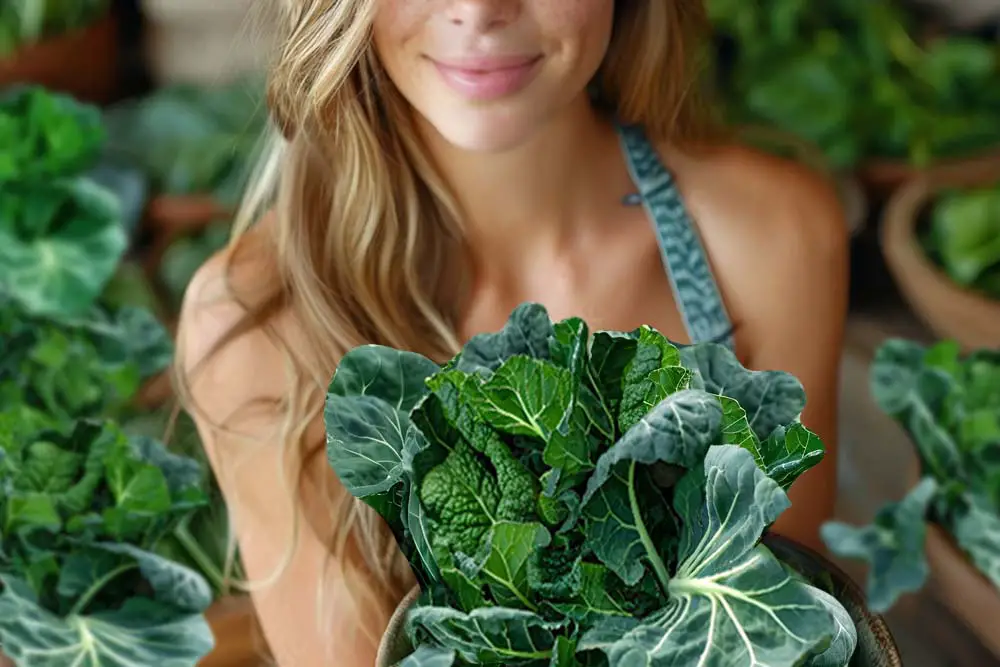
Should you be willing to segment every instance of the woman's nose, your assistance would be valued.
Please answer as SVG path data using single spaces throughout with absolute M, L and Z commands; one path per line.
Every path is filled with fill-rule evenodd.
M 447 18 L 452 24 L 467 27 L 479 32 L 488 32 L 508 25 L 517 19 L 521 11 L 522 0 L 454 0 L 449 3 L 447 11 Z

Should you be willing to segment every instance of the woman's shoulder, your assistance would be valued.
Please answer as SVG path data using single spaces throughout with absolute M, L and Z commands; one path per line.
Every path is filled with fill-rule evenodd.
M 816 308 L 839 309 L 845 278 L 850 236 L 835 182 L 830 177 L 794 160 L 782 158 L 742 145 L 730 144 L 695 153 L 666 152 L 665 159 L 673 166 L 683 198 L 697 224 L 717 278 L 735 319 L 748 334 L 755 329 L 766 337 L 774 324 L 766 320 L 793 317 L 789 310 L 810 303 Z
M 280 387 L 284 364 L 281 349 L 274 340 L 276 332 L 284 336 L 294 336 L 295 329 L 288 314 L 271 304 L 279 294 L 276 290 L 279 280 L 268 217 L 240 236 L 238 241 L 217 252 L 196 271 L 185 292 L 178 325 L 178 355 L 185 374 L 193 384 L 226 386 L 226 392 L 199 390 L 196 394 L 210 398 L 212 412 L 224 411 L 221 404 L 228 404 L 254 393 L 281 395 Z

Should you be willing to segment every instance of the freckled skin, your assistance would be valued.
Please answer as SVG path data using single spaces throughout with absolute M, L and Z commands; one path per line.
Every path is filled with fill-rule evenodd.
M 496 0 L 492 2 L 452 2 L 444 0 L 382 0 L 374 25 L 374 41 L 380 60 L 397 87 L 423 120 L 453 144 L 470 150 L 497 150 L 521 143 L 579 98 L 604 59 L 612 32 L 614 0 Z M 478 105 L 462 98 L 446 85 L 430 60 L 466 56 L 472 53 L 487 55 L 541 55 L 545 57 L 536 77 L 525 90 L 509 98 Z

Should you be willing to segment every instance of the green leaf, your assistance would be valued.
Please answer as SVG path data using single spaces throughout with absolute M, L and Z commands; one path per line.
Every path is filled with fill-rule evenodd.
M 938 488 L 934 478 L 926 477 L 897 504 L 890 504 L 880 510 L 871 525 L 858 528 L 833 521 L 822 526 L 821 535 L 830 551 L 844 558 L 861 559 L 870 565 L 867 586 L 868 605 L 876 614 L 890 609 L 902 594 L 919 590 L 924 584 L 929 573 L 924 547 L 926 536 L 926 514 Z
M 149 600 L 135 598 L 125 601 L 120 610 L 87 616 L 72 615 L 62 619 L 40 607 L 21 581 L 3 575 L 4 590 L 0 595 L 0 640 L 5 654 L 18 664 L 42 667 L 64 667 L 71 664 L 80 667 L 147 667 L 151 665 L 166 667 L 191 667 L 214 648 L 214 639 L 206 620 L 199 614 L 181 613 Z
M 712 343 L 700 343 L 682 348 L 680 353 L 685 366 L 696 371 L 691 387 L 727 397 L 736 401 L 748 416 L 748 423 L 759 441 L 767 439 L 776 428 L 797 421 L 806 403 L 805 391 L 800 381 L 793 375 L 779 371 L 753 371 L 743 367 L 730 348 Z
M 622 396 L 618 421 L 620 431 L 625 432 L 638 422 L 650 409 L 670 394 L 686 388 L 691 377 L 691 371 L 681 366 L 679 350 L 667 341 L 660 333 L 644 325 L 637 332 L 637 344 L 635 354 L 625 367 L 621 380 L 622 386 Z
M 64 318 L 84 315 L 93 305 L 114 273 L 127 245 L 118 203 L 111 193 L 84 178 L 0 185 L 0 282 L 14 299 L 30 312 L 39 315 Z
M 378 345 L 363 345 L 353 349 L 343 356 L 331 381 L 328 391 L 329 395 L 347 398 L 366 396 L 377 398 L 391 406 L 396 411 L 408 413 L 428 391 L 425 380 L 440 369 L 437 364 L 421 355 Z
M 686 519 L 681 538 L 678 570 L 669 583 L 670 600 L 663 610 L 629 626 L 613 620 L 584 635 L 579 650 L 599 649 L 606 653 L 612 667 L 634 664 L 665 665 L 681 664 L 722 665 L 751 664 L 797 664 L 802 658 L 829 647 L 835 625 L 830 612 L 807 585 L 793 579 L 769 550 L 757 543 L 762 533 L 790 503 L 782 489 L 756 466 L 750 453 L 736 446 L 714 446 L 705 457 L 704 470 L 693 470 L 680 482 L 674 502 L 677 512 Z
M 480 417 L 494 428 L 515 435 L 531 436 L 547 443 L 553 434 L 568 417 L 569 412 L 574 404 L 574 381 L 571 372 L 544 361 L 524 356 L 514 356 L 505 361 L 481 387 L 478 393 L 470 397 Z
M 924 470 L 941 480 L 965 477 L 958 445 L 942 421 L 946 414 L 946 403 L 954 387 L 954 381 L 948 373 L 936 368 L 923 366 L 925 355 L 934 353 L 910 342 L 894 339 L 882 344 L 876 352 L 871 368 L 871 381 L 873 398 L 882 410 L 902 423 L 909 432 L 919 452 Z
M 152 588 L 156 600 L 182 611 L 198 613 L 205 611 L 213 601 L 212 591 L 203 577 L 193 570 L 166 559 L 154 553 L 143 550 L 129 544 L 96 543 L 89 546 L 111 553 L 123 555 L 135 561 L 144 577 Z
M 545 308 L 539 304 L 525 303 L 515 309 L 502 329 L 495 333 L 478 334 L 468 341 L 454 363 L 456 369 L 470 374 L 482 371 L 494 371 L 506 360 L 516 355 L 522 355 L 544 360 L 550 359 L 550 340 L 553 335 L 553 325 Z
M 537 606 L 530 600 L 531 594 L 528 581 L 529 561 L 532 555 L 538 550 L 548 546 L 551 540 L 549 532 L 540 524 L 530 523 L 499 522 L 492 527 L 488 540 L 489 550 L 487 557 L 480 571 L 481 578 L 488 583 L 494 598 L 501 606 L 530 609 L 537 612 Z
M 550 659 L 556 640 L 556 633 L 564 628 L 562 623 L 550 622 L 529 611 L 499 607 L 479 608 L 468 614 L 449 608 L 418 605 L 411 610 L 408 619 L 408 631 L 416 647 L 428 643 L 454 649 L 462 660 L 476 664 L 515 664 L 519 661 Z
M 757 444 L 758 450 L 753 453 L 758 464 L 765 473 L 780 484 L 787 491 L 800 475 L 817 464 L 824 458 L 825 448 L 820 438 L 800 423 L 794 423 L 787 427 L 777 427 L 764 442 Z
M 951 531 L 959 547 L 970 559 L 975 566 L 995 587 L 1000 588 L 1000 519 L 994 506 L 976 497 L 966 495 L 963 499 L 963 507 L 957 512 L 950 522 Z
M 428 645 L 424 645 L 417 648 L 414 652 L 399 663 L 398 667 L 452 667 L 455 659 L 455 651 L 451 649 L 445 649 Z

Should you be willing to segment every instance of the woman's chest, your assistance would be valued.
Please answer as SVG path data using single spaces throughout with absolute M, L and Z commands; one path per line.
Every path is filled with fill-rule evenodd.
M 655 239 L 633 243 L 609 242 L 563 261 L 534 263 L 514 280 L 500 281 L 481 280 L 472 288 L 460 326 L 461 337 L 465 340 L 479 333 L 495 331 L 502 327 L 515 307 L 524 302 L 534 302 L 545 306 L 554 321 L 572 317 L 582 318 L 592 330 L 631 330 L 645 324 L 655 328 L 672 340 L 685 343 L 690 341 Z

